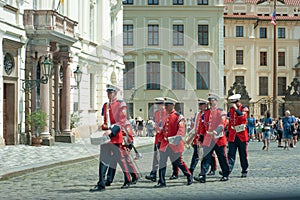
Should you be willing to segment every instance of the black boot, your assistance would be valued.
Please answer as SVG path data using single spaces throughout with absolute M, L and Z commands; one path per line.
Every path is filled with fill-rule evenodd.
M 101 162 L 100 161 L 99 170 L 99 180 L 97 184 L 94 188 L 90 189 L 90 192 L 103 191 L 105 190 L 105 176 L 108 166 L 107 166 Z
M 156 172 L 151 171 L 150 174 L 151 175 L 147 175 L 144 177 L 148 180 L 152 180 L 150 181 L 156 182 Z
M 107 174 L 107 178 L 105 184 L 106 186 L 110 186 L 114 179 L 115 173 L 116 173 L 116 169 L 114 168 L 109 167 Z

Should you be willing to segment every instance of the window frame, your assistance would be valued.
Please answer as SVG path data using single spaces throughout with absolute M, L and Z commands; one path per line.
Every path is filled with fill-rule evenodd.
M 197 70 L 196 75 L 197 87 L 196 85 L 197 90 L 206 90 L 210 89 L 210 63 L 206 61 L 198 61 L 196 70 Z
M 208 46 L 209 44 L 209 25 L 205 24 L 198 24 L 198 45 Z
M 172 65 L 171 63 L 172 69 L 172 89 L 175 90 L 185 90 L 185 79 L 186 69 L 185 62 L 183 61 L 172 61 Z M 181 71 L 181 68 L 183 68 L 183 71 Z
M 123 45 L 126 46 L 133 46 L 134 35 L 133 30 L 133 24 L 123 24 Z M 125 27 L 127 27 L 126 30 L 126 33 L 125 31 Z M 129 28 L 128 27 L 129 26 L 131 26 L 131 29 Z M 127 42 L 125 44 L 125 38 Z M 131 39 L 131 43 L 129 42 L 130 40 Z M 131 35 L 131 38 L 130 37 Z
M 244 29 L 243 28 L 245 27 L 241 26 L 236 26 L 236 37 L 244 37 L 244 30 L 243 32 Z
M 242 65 L 244 64 L 243 60 L 244 61 L 243 51 L 244 52 L 243 50 L 236 50 L 236 64 L 238 65 Z
M 124 90 L 130 90 L 135 87 L 135 62 L 133 61 L 128 61 L 124 62 L 125 67 L 123 71 L 123 84 Z
M 173 24 L 173 46 L 184 46 L 184 25 L 182 24 Z M 182 28 L 182 30 L 178 30 L 181 28 Z M 176 27 L 176 31 L 175 29 Z
M 266 76 L 263 76 L 259 77 L 259 96 L 268 96 L 268 77 Z
M 148 24 L 148 46 L 158 46 L 159 44 L 159 25 L 157 24 Z
M 147 81 L 146 89 L 149 90 L 160 90 L 160 62 L 158 61 L 147 61 L 146 65 Z M 149 70 L 150 69 L 152 70 Z

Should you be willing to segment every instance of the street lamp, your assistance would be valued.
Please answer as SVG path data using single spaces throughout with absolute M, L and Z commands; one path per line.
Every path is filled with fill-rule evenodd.
M 22 88 L 27 91 L 31 90 L 38 86 L 42 83 L 43 84 L 47 84 L 50 76 L 51 76 L 52 72 L 52 63 L 49 59 L 46 55 L 43 62 L 41 62 L 41 67 L 43 76 L 39 79 L 34 80 L 28 79 L 23 80 Z
M 80 69 L 78 65 L 77 68 L 73 73 L 74 73 L 74 77 L 77 84 L 77 88 L 79 89 L 79 85 L 81 81 L 82 77 L 82 73 L 83 73 Z
M 80 114 L 79 110 L 80 102 L 80 90 L 79 85 L 81 81 L 83 72 L 80 70 L 79 66 L 77 66 L 76 70 L 72 73 L 74 73 L 74 77 L 77 84 L 78 94 L 78 108 L 77 106 L 78 112 L 78 117 Z

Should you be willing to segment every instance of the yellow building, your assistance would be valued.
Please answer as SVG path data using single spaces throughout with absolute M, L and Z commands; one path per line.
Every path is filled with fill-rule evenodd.
M 226 94 L 228 90 L 236 80 L 243 82 L 251 98 L 250 111 L 256 117 L 261 117 L 266 109 L 273 111 L 273 97 L 274 47 L 274 41 L 276 42 L 276 60 L 278 95 L 278 114 L 282 116 L 284 108 L 284 102 L 283 98 L 286 90 L 294 78 L 294 73 L 292 69 L 297 63 L 297 58 L 299 54 L 300 22 L 300 1 L 296 0 L 287 0 L 281 1 L 277 0 L 276 9 L 276 27 L 271 23 L 272 15 L 274 11 L 274 1 L 244 0 L 224 0 L 225 7 L 224 14 L 224 83 Z M 276 30 L 276 38 L 274 39 L 274 27 Z
M 122 2 L 124 7 L 123 28 L 124 62 L 125 66 L 123 83 L 124 93 L 124 99 L 127 101 L 130 115 L 134 117 L 140 116 L 144 119 L 151 117 L 155 109 L 154 105 L 154 98 L 160 96 L 168 96 L 175 99 L 179 102 L 176 106 L 176 110 L 181 112 L 184 116 L 189 118 L 194 116 L 198 109 L 197 104 L 197 98 L 206 98 L 209 91 L 223 96 L 223 16 L 224 10 L 223 1 L 191 0 L 187 1 L 181 0 L 168 1 L 158 0 L 138 1 L 140 0 L 126 0 Z

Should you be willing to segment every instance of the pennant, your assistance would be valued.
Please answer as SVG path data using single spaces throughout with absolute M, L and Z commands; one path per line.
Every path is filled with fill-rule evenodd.
M 276 10 L 275 8 L 271 18 L 271 22 L 275 27 L 276 23 Z

